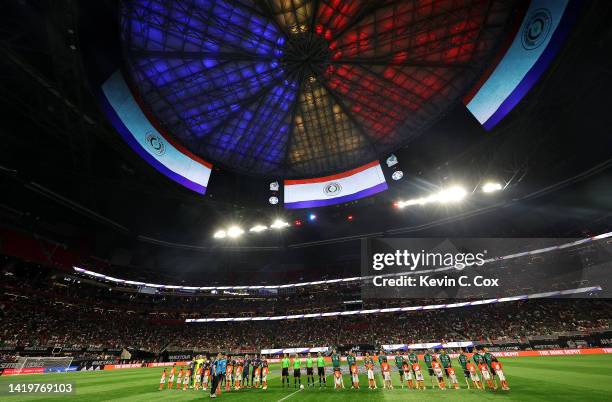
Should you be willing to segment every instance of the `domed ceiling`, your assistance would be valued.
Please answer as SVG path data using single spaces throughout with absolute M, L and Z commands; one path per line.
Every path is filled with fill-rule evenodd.
M 144 104 L 169 134 L 196 155 L 235 171 L 262 176 L 311 177 L 343 171 L 375 160 L 405 144 L 435 121 L 466 93 L 493 58 L 516 2 L 511 1 L 425 0 L 386 1 L 292 0 L 198 0 L 184 1 L 134 0 L 121 3 L 121 34 L 126 67 L 130 81 Z

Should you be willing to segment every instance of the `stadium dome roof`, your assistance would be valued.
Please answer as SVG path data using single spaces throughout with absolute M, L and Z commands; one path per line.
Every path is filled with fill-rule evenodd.
M 135 0 L 121 3 L 121 33 L 126 66 L 131 81 L 145 105 L 166 131 L 196 155 L 236 171 L 264 176 L 305 177 L 339 172 L 370 162 L 405 144 L 433 122 L 469 90 L 493 56 L 515 5 L 514 1 L 424 0 L 387 1 L 293 0 L 185 0 L 181 1 Z

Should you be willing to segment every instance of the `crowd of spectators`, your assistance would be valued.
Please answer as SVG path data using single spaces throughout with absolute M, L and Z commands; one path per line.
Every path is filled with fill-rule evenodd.
M 445 301 L 433 300 L 370 301 L 357 305 L 344 303 L 347 294 L 330 291 L 279 297 L 256 298 L 198 297 L 166 296 L 119 292 L 93 284 L 79 283 L 60 274 L 31 268 L 25 281 L 23 273 L 5 269 L 2 273 L 0 301 L 0 346 L 60 346 L 64 347 L 131 348 L 156 352 L 168 347 L 176 349 L 234 350 L 300 346 L 320 346 L 363 343 L 379 345 L 383 344 L 439 341 L 515 339 L 558 332 L 585 331 L 609 328 L 612 303 L 604 300 L 570 299 L 543 299 L 447 309 L 295 320 L 184 324 L 185 317 L 213 316 L 295 314 L 317 311 L 337 311 L 344 309 L 387 307 L 395 303 L 434 304 Z

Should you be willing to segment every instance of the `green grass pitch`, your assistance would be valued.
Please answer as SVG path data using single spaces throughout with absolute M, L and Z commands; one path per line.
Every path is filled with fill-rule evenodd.
M 393 372 L 395 390 L 368 390 L 365 375 L 360 378 L 361 390 L 334 390 L 332 377 L 328 376 L 328 389 L 313 388 L 296 391 L 291 383 L 291 388 L 281 388 L 279 365 L 272 365 L 268 390 L 250 389 L 222 393 L 216 401 L 290 401 L 294 400 L 321 401 L 349 401 L 353 400 L 382 401 L 428 400 L 479 401 L 483 400 L 518 401 L 608 401 L 612 401 L 612 356 L 604 355 L 583 356 L 527 357 L 501 359 L 511 391 L 494 391 L 467 390 L 464 381 L 460 390 L 445 390 L 431 389 L 431 380 L 425 375 L 425 384 L 429 386 L 425 391 L 401 389 L 398 374 Z M 161 368 L 147 368 L 75 373 L 0 377 L 0 386 L 4 393 L 9 383 L 62 381 L 75 383 L 76 394 L 68 396 L 9 396 L 5 393 L 0 395 L 0 401 L 39 401 L 52 400 L 89 401 L 185 401 L 209 399 L 208 393 L 203 391 L 158 390 Z M 344 380 L 346 387 L 350 386 L 349 376 L 345 375 Z M 380 388 L 383 382 L 380 377 L 376 379 Z M 463 382 L 463 374 L 458 372 L 459 379 Z

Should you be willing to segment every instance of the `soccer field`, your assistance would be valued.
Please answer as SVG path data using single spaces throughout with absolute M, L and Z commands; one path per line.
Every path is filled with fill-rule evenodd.
M 237 401 L 287 401 L 296 400 L 319 401 L 325 400 L 346 401 L 353 399 L 390 401 L 409 400 L 437 400 L 444 399 L 462 401 L 490 400 L 521 401 L 551 400 L 557 401 L 612 401 L 612 355 L 590 355 L 586 356 L 526 357 L 502 359 L 511 390 L 506 392 L 496 391 L 467 390 L 463 381 L 461 390 L 449 390 L 430 389 L 431 383 L 427 375 L 424 382 L 430 387 L 424 391 L 401 389 L 397 373 L 393 372 L 395 390 L 368 390 L 365 375 L 360 378 L 361 390 L 333 390 L 333 378 L 329 375 L 327 389 L 312 388 L 301 390 L 282 388 L 280 382 L 280 370 L 277 365 L 272 366 L 268 390 L 250 389 L 222 393 L 216 400 Z M 34 401 L 55 400 L 88 401 L 159 401 L 163 400 L 184 401 L 208 398 L 208 392 L 190 390 L 186 391 L 168 390 L 158 391 L 161 368 L 127 369 L 111 371 L 82 372 L 58 374 L 0 377 L 1 390 L 0 401 Z M 68 396 L 6 396 L 7 383 L 32 382 L 47 382 L 51 381 L 75 383 L 76 394 Z M 344 376 L 345 386 L 350 386 L 349 375 Z M 377 383 L 382 388 L 382 380 L 379 376 Z M 461 382 L 463 373 L 458 373 Z

